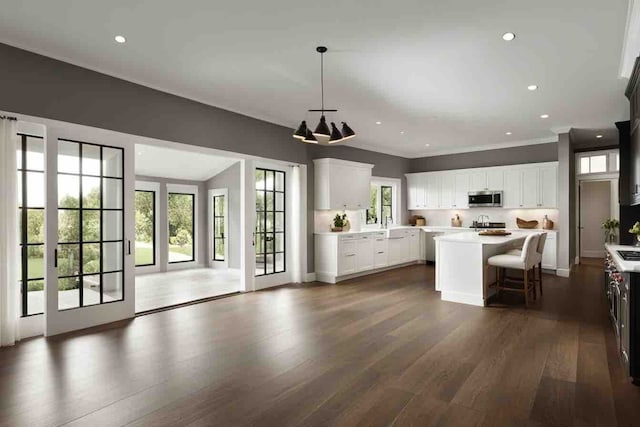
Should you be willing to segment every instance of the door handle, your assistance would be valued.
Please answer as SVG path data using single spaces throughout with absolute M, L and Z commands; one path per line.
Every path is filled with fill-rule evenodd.
M 127 255 L 131 255 L 131 242 L 132 241 L 128 240 L 128 244 Z
M 54 267 L 57 268 L 58 266 L 58 250 L 56 249 L 54 249 Z

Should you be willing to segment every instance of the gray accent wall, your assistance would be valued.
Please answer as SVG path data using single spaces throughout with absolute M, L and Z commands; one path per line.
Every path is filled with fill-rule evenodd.
M 227 199 L 228 221 L 226 225 L 228 260 L 228 268 L 240 269 L 241 265 L 241 226 L 240 222 L 241 218 L 241 163 L 237 162 L 212 178 L 206 183 L 207 193 L 209 189 L 227 189 L 228 193 Z M 212 253 L 207 255 L 211 257 Z
M 136 181 L 143 181 L 159 183 L 160 185 L 159 194 L 157 194 L 159 212 L 156 213 L 156 226 L 158 230 L 158 239 L 156 243 L 158 246 L 158 257 L 157 261 L 161 272 L 167 271 L 168 253 L 168 245 L 167 184 L 193 185 L 198 187 L 198 193 L 197 206 L 198 216 L 196 230 L 197 237 L 196 244 L 197 266 L 206 266 L 208 258 L 207 231 L 207 191 L 205 183 L 200 181 L 180 180 L 136 175 Z M 191 264 L 184 264 L 187 269 Z
M 548 143 L 505 148 L 428 157 L 418 158 L 410 160 L 410 172 L 417 172 L 438 171 L 484 167 L 514 165 L 519 164 L 558 161 L 558 148 L 556 142 Z

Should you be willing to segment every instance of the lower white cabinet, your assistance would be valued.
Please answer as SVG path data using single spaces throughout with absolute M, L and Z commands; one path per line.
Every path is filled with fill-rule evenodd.
M 418 261 L 420 254 L 420 229 L 397 228 L 386 231 L 377 231 L 345 234 L 335 233 L 321 233 L 315 235 L 315 258 L 316 280 L 323 282 L 334 283 L 354 275 L 361 275 L 380 269 Z
M 542 258 L 542 268 L 549 270 L 557 270 L 557 247 L 558 243 L 557 238 L 557 233 L 553 232 L 547 232 L 547 235 L 543 251 Z

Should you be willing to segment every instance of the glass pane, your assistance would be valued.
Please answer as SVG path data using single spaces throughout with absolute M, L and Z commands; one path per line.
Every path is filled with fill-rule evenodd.
M 103 178 L 103 208 L 108 209 L 123 209 L 123 192 L 122 194 L 123 181 L 119 179 Z
M 276 172 L 276 185 L 275 189 L 278 191 L 284 191 L 285 189 L 285 174 L 282 172 Z
M 584 157 L 580 158 L 580 173 L 582 174 L 586 174 L 590 172 L 590 170 L 589 157 Z
M 58 246 L 58 276 L 64 276 L 79 275 L 79 245 L 75 244 L 62 244 Z
M 283 213 L 276 213 L 275 216 L 275 231 L 284 231 L 285 225 L 285 214 Z
M 591 173 L 599 173 L 606 172 L 607 170 L 607 156 L 605 155 L 600 155 L 596 156 L 592 156 L 590 157 L 590 161 L 591 165 L 590 170 Z
M 82 278 L 83 288 L 83 306 L 95 305 L 100 303 L 100 275 L 99 274 L 95 275 L 85 276 Z
M 275 244 L 275 237 L 274 233 L 267 233 L 266 236 L 266 253 L 270 253 L 274 252 Z
M 27 137 L 27 157 L 26 161 L 27 165 L 26 169 L 33 170 L 37 170 L 44 171 L 44 140 L 40 138 Z
M 66 242 L 76 242 L 80 241 L 79 210 L 58 210 L 58 241 L 63 243 Z
M 100 211 L 83 210 L 83 228 L 82 232 L 83 236 L 83 241 L 100 241 Z
M 224 216 L 225 199 L 224 196 L 216 196 L 214 201 L 215 209 L 215 216 Z
M 272 254 L 267 254 L 266 257 L 266 274 L 274 273 L 275 272 L 274 265 L 274 255 Z
M 265 188 L 264 175 L 264 170 L 259 170 L 259 169 L 255 171 L 256 183 L 256 189 L 263 189 Z
M 259 211 L 263 211 L 265 210 L 264 193 L 263 191 L 256 191 L 256 210 Z
M 28 279 L 44 279 L 44 245 L 40 245 L 36 246 L 27 246 L 27 275 Z
M 619 171 L 620 167 L 620 157 L 619 153 L 616 153 L 615 156 L 615 170 L 618 171 Z
M 276 233 L 275 236 L 275 251 L 278 252 L 283 252 L 285 248 L 285 237 L 284 233 Z
M 27 243 L 44 243 L 44 209 L 39 209 L 33 210 L 29 209 L 27 212 Z
M 27 207 L 44 207 L 45 203 L 44 188 L 44 173 L 40 172 L 27 172 Z M 19 197 L 21 196 L 19 193 Z
M 385 218 L 388 218 L 390 221 L 392 218 L 392 211 L 390 206 L 383 206 L 382 209 L 382 216 L 383 222 Z
M 154 249 L 151 243 L 136 241 L 135 244 L 135 262 L 136 266 L 154 265 Z
M 266 226 L 266 231 L 274 231 L 274 225 L 275 227 L 274 220 L 274 213 L 270 212 L 267 212 L 266 215 L 266 221 L 265 228 Z
M 274 172 L 272 171 L 265 171 L 265 186 L 266 190 L 274 190 L 274 184 L 275 186 L 274 177 Z
M 190 194 L 169 194 L 169 262 L 191 261 L 194 259 L 193 248 L 193 220 L 194 196 Z
M 285 209 L 284 202 L 285 196 L 284 198 L 284 193 L 275 193 L 275 197 L 276 203 L 275 210 L 278 211 L 284 211 Z
M 285 264 L 284 263 L 285 259 L 285 255 L 281 253 L 282 254 L 276 254 L 275 257 L 275 272 L 283 272 Z
M 83 244 L 83 274 L 100 273 L 100 243 L 93 243 L 91 244 Z
M 392 188 L 390 187 L 383 187 L 385 186 L 381 187 L 381 192 L 382 204 L 385 205 L 391 205 L 392 203 Z
M 214 229 L 214 237 L 219 238 L 223 238 L 225 230 L 224 225 L 224 218 L 218 217 L 219 218 L 215 218 Z
M 256 247 L 255 245 L 256 254 L 260 254 L 264 253 L 264 235 L 261 233 L 257 233 L 255 239 Z
M 79 174 L 79 144 L 77 143 L 60 140 L 58 142 L 58 172 Z
M 266 201 L 266 210 L 269 211 L 273 211 L 274 209 L 274 193 L 272 192 L 266 192 L 265 197 L 266 195 L 265 203 Z
M 103 211 L 103 240 L 123 240 L 123 215 L 122 211 Z M 137 223 L 136 225 L 136 231 L 137 229 Z
M 23 206 L 23 202 L 22 197 L 23 197 L 22 192 L 22 183 L 23 179 L 22 176 L 22 172 L 18 171 L 17 174 L 17 195 L 18 207 L 22 207 Z
M 27 282 L 27 314 L 29 315 L 40 314 L 44 312 L 44 280 L 36 280 Z
M 82 186 L 83 208 L 100 208 L 100 178 L 83 176 L 82 181 Z
M 58 206 L 66 208 L 79 208 L 79 176 L 63 175 L 58 175 Z
M 79 307 L 79 289 L 80 277 L 72 277 L 70 278 L 58 278 L 58 306 L 59 310 L 62 310 Z
M 260 232 L 264 232 L 265 230 L 265 225 L 264 212 L 257 212 L 256 219 L 256 231 Z
M 154 197 L 155 193 L 150 191 L 136 191 L 135 196 L 135 231 L 136 235 L 135 250 L 135 262 L 137 266 L 150 265 L 154 265 L 154 249 L 153 245 L 155 232 L 154 227 Z M 122 228 L 121 215 L 117 227 L 120 231 Z M 114 234 L 117 236 L 122 234 Z
M 123 284 L 123 273 L 120 272 L 116 273 L 103 274 L 103 301 L 106 302 L 122 300 L 123 298 L 124 285 Z
M 224 245 L 224 239 L 215 239 L 215 252 L 214 257 L 215 255 L 215 260 L 223 261 L 224 259 L 224 254 L 225 250 Z
M 82 144 L 82 175 L 93 175 L 100 176 L 100 147 L 88 144 Z
M 103 267 L 103 271 L 108 272 L 115 271 L 123 269 L 123 242 L 109 242 L 102 244 Z
M 123 150 L 113 148 L 103 147 L 103 176 L 116 177 L 122 178 Z

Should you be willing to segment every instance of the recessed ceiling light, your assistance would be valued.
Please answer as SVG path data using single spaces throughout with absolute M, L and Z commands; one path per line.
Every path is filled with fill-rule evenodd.
M 126 42 L 126 38 L 125 37 L 121 35 L 117 35 L 116 37 L 115 35 L 115 41 L 122 44 Z
M 526 88 L 530 91 L 534 91 L 538 89 L 538 86 L 536 85 L 530 85 Z
M 400 131 L 400 134 L 404 134 L 404 131 Z
M 378 125 L 381 125 L 382 122 L 380 121 L 376 121 L 377 126 Z
M 502 35 L 502 39 L 506 41 L 510 41 L 514 40 L 516 36 L 515 34 L 511 32 L 507 32 Z
M 508 135 L 512 135 L 512 132 L 507 132 L 504 134 Z
M 540 117 L 540 118 L 545 119 L 549 118 L 549 115 L 547 114 L 542 114 Z
M 427 143 L 426 145 L 425 143 L 425 147 L 429 147 L 431 145 Z
M 599 138 L 603 138 L 603 135 L 596 135 L 596 138 L 601 139 Z

